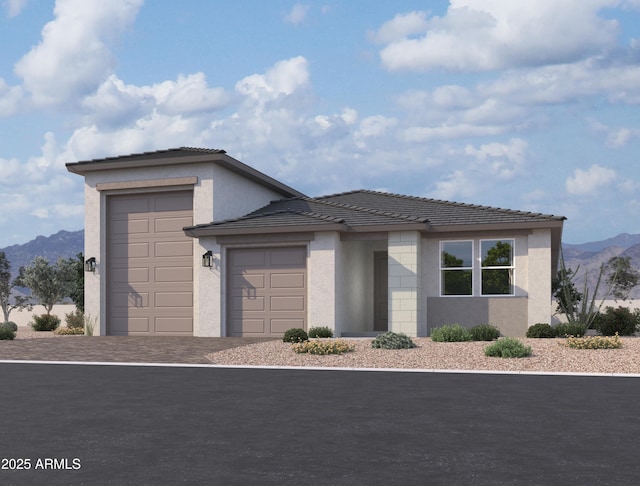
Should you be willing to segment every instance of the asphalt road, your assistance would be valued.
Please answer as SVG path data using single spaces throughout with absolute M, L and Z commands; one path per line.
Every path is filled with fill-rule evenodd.
M 332 371 L 23 364 L 0 364 L 0 377 L 3 412 L 0 433 L 0 485 L 160 485 L 169 484 L 224 485 L 503 485 L 633 485 L 640 483 L 640 467 L 637 447 L 640 430 L 640 378 Z

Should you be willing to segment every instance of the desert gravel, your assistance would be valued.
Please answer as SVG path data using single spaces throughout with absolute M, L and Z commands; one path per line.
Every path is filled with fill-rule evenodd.
M 400 350 L 386 350 L 370 348 L 372 339 L 346 339 L 356 346 L 354 351 L 340 355 L 316 355 L 298 354 L 292 351 L 291 345 L 280 341 L 272 341 L 225 350 L 207 355 L 207 359 L 216 364 L 227 365 L 252 365 L 318 367 L 420 369 L 441 370 L 487 370 L 502 371 L 640 374 L 640 337 L 622 338 L 623 347 L 618 349 L 572 349 L 564 346 L 566 339 L 520 339 L 532 349 L 532 356 L 525 358 L 492 358 L 484 356 L 484 348 L 491 343 L 484 342 L 444 343 L 432 342 L 430 338 L 413 338 L 417 348 Z

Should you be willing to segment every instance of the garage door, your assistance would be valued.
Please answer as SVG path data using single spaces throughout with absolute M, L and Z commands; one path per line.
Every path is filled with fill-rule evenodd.
M 228 263 L 230 276 L 228 280 L 229 292 L 229 317 L 228 328 L 230 336 L 251 336 L 280 337 L 288 328 L 306 328 L 306 247 L 285 247 L 276 248 L 231 249 L 228 253 Z
M 185 235 L 181 228 L 192 224 L 192 192 L 180 192 L 112 196 L 108 198 L 107 307 L 108 318 L 107 333 L 113 335 L 193 335 L 193 240 Z

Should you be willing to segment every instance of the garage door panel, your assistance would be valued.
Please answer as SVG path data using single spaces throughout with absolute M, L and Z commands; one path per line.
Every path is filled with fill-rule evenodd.
M 193 305 L 193 292 L 155 292 L 155 307 L 165 308 L 191 308 Z
M 179 333 L 184 334 L 193 332 L 193 320 L 190 318 L 181 318 L 161 317 L 155 318 L 155 327 L 156 333 L 174 334 Z
M 175 266 L 177 267 L 159 267 L 155 268 L 155 282 L 157 283 L 161 282 L 174 283 L 184 283 L 193 282 L 193 267 Z
M 270 283 L 272 289 L 303 289 L 305 282 L 304 273 L 301 272 L 297 273 L 272 273 L 270 276 Z
M 110 320 L 110 334 L 118 334 L 141 333 L 149 333 L 149 319 L 147 318 L 112 317 Z
M 111 214 L 115 216 L 123 214 L 140 213 L 147 213 L 150 209 L 150 202 L 149 197 L 145 196 L 140 197 L 140 196 L 135 197 L 131 196 L 120 196 L 122 197 L 112 198 L 109 203 L 109 209 Z
M 155 251 L 155 257 L 159 258 L 168 257 L 176 257 L 193 256 L 193 241 L 170 241 L 168 242 L 156 242 L 154 247 Z
M 184 216 L 186 217 L 159 218 L 155 218 L 155 233 L 182 233 L 182 228 L 190 225 L 192 218 Z
M 228 269 L 230 277 L 228 281 L 229 309 L 228 327 L 231 335 L 282 336 L 285 331 L 293 327 L 306 328 L 306 247 L 273 247 L 271 248 L 231 249 L 228 253 Z
M 112 244 L 110 247 L 110 257 L 113 261 L 120 258 L 145 258 L 149 257 L 149 243 L 121 243 L 119 244 Z
M 111 280 L 115 283 L 149 283 L 149 269 L 145 267 L 146 268 L 115 268 L 111 270 L 110 276 Z
M 131 292 L 112 292 L 110 296 L 110 305 L 116 308 L 144 308 L 149 306 L 149 293 Z
M 148 219 L 138 219 L 134 220 L 111 220 L 110 231 L 113 236 L 121 235 L 122 236 L 126 236 L 130 234 L 147 234 L 149 231 L 149 223 Z
M 176 211 L 186 211 L 191 212 L 193 208 L 193 198 L 192 193 L 177 192 L 173 193 L 168 193 L 164 194 L 159 198 L 154 198 L 152 204 L 153 210 L 157 212 Z

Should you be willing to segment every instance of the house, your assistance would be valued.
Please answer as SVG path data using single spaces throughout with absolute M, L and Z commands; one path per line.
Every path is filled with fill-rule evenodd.
M 97 319 L 96 335 L 278 336 L 291 327 L 329 326 L 337 336 L 364 335 L 388 330 L 426 337 L 432 328 L 451 322 L 469 326 L 487 322 L 498 326 L 504 335 L 523 336 L 531 324 L 550 321 L 551 279 L 557 268 L 564 217 L 362 190 L 311 198 L 229 156 L 222 150 L 182 148 L 70 163 L 66 169 L 85 177 L 85 254 L 88 260 L 85 284 L 85 311 Z

